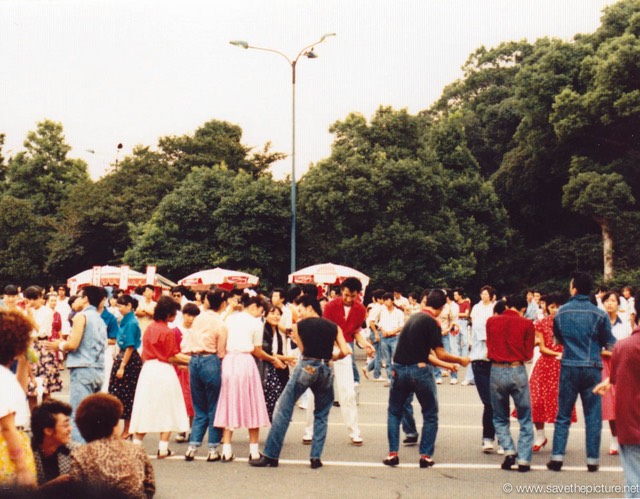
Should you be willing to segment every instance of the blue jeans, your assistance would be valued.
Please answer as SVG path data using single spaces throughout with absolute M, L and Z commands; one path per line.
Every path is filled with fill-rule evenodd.
M 192 355 L 189 363 L 190 385 L 192 401 L 194 410 L 194 416 L 189 445 L 199 447 L 202 443 L 205 432 L 209 429 L 208 438 L 208 448 L 214 448 L 220 443 L 222 432 L 220 428 L 212 427 L 217 406 L 221 385 L 221 361 L 215 353 L 210 355 Z
M 625 497 L 640 498 L 640 445 L 620 445 L 620 451 L 624 474 L 625 481 L 625 485 L 628 489 L 625 493 Z
M 369 362 L 366 368 L 369 371 L 373 371 L 373 375 L 374 379 L 379 379 L 381 375 L 381 366 L 380 341 L 375 341 L 375 336 L 374 332 L 370 329 L 370 340 L 373 345 L 375 349 L 375 356 L 373 360 Z
M 534 434 L 531 412 L 531 405 L 528 378 L 525 365 L 514 367 L 498 367 L 494 365 L 491 369 L 490 380 L 492 410 L 493 408 L 493 421 L 499 442 L 507 455 L 516 453 L 510 430 L 510 412 L 509 399 L 513 398 L 517 413 L 520 429 L 517 448 L 518 464 L 527 465 L 531 463 Z
M 313 392 L 315 401 L 313 435 L 310 455 L 310 459 L 320 459 L 325 442 L 328 425 L 328 416 L 334 400 L 333 381 L 333 373 L 326 361 L 315 359 L 302 359 L 297 364 L 284 390 L 275 406 L 272 423 L 265 445 L 263 455 L 273 459 L 279 458 L 285 436 L 291 420 L 296 400 L 309 388 Z
M 414 392 L 422 408 L 423 422 L 419 450 L 421 455 L 433 456 L 438 427 L 438 407 L 436 387 L 432 368 L 428 363 L 422 364 L 405 365 L 393 364 L 392 381 L 389 394 L 388 417 L 388 440 L 390 452 L 397 452 L 399 448 L 399 440 L 400 426 L 405 410 L 405 405 Z
M 353 374 L 355 383 L 359 383 L 360 381 L 360 375 L 355 360 L 355 341 L 353 341 L 349 343 L 349 345 L 353 353 L 352 356 Z
M 387 379 L 391 380 L 392 362 L 393 356 L 394 356 L 398 341 L 398 335 L 393 337 L 381 337 L 380 345 L 379 349 L 381 356 L 381 358 L 386 364 Z
M 483 439 L 493 440 L 495 436 L 495 428 L 493 422 L 493 411 L 491 403 L 491 390 L 490 385 L 491 363 L 488 361 L 473 361 L 472 366 L 476 387 L 478 393 L 484 406 L 482 421 L 483 427 Z
M 404 405 L 403 412 L 401 424 L 403 432 L 405 433 L 407 437 L 417 437 L 418 434 L 414 417 L 413 409 L 412 405 L 413 397 L 413 392 L 407 399 Z
M 451 340 L 450 333 L 442 337 L 443 346 L 448 353 L 452 352 Z M 442 371 L 440 367 L 435 367 L 434 370 L 436 379 L 442 379 Z M 450 372 L 451 379 L 457 379 L 457 372 Z
M 556 418 L 551 459 L 557 461 L 563 461 L 566 449 L 572 412 L 574 406 L 578 396 L 580 395 L 583 407 L 586 433 L 586 444 L 587 464 L 599 464 L 602 423 L 601 397 L 592 392 L 593 388 L 601 381 L 601 369 L 597 367 L 580 367 L 561 365 L 558 400 L 558 413 Z
M 458 319 L 458 324 L 460 328 L 460 332 L 456 335 L 451 335 L 450 341 L 451 345 L 451 354 L 459 356 L 467 356 L 469 352 L 468 347 L 468 324 L 467 320 L 463 319 Z
M 85 397 L 100 392 L 104 377 L 104 368 L 82 367 L 76 368 L 69 368 L 70 374 L 70 404 L 73 410 L 71 418 L 72 430 L 72 437 L 73 441 L 84 444 L 85 442 L 80 433 L 75 423 L 75 415 L 77 408 Z

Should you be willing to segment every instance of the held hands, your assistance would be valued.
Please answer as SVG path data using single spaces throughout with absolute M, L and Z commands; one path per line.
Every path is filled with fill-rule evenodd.
M 279 359 L 274 357 L 274 359 L 272 362 L 275 368 L 280 369 L 284 369 L 286 366 L 284 362 L 283 362 Z
M 450 371 L 454 373 L 458 372 L 458 368 L 459 368 L 457 364 L 448 364 L 448 366 L 446 368 Z
M 59 346 L 59 341 L 49 341 L 47 340 L 43 342 L 46 349 L 50 351 L 57 351 Z
M 599 395 L 604 396 L 609 389 L 610 389 L 612 385 L 607 381 L 609 380 L 604 380 L 593 388 L 593 393 Z
M 470 362 L 470 358 L 468 356 L 466 357 L 462 357 L 460 363 L 463 367 L 467 367 L 468 366 Z

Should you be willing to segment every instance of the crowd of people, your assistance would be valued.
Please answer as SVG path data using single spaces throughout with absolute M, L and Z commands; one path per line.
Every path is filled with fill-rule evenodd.
M 194 293 L 180 285 L 163 294 L 150 284 L 127 293 L 114 287 L 85 286 L 69 299 L 65 285 L 49 290 L 6 286 L 0 308 L 0 373 L 2 388 L 0 399 L 0 486 L 38 486 L 51 491 L 90 487 L 129 497 L 152 497 L 155 491 L 153 469 L 141 445 L 146 433 L 159 433 L 158 460 L 173 456 L 169 441 L 189 442 L 183 459 L 193 462 L 207 434 L 207 461 L 234 461 L 233 434 L 237 429 L 248 429 L 250 466 L 276 468 L 296 403 L 308 412 L 302 444 L 310 445 L 310 467 L 320 468 L 331 406 L 339 406 L 349 442 L 356 447 L 364 444 L 358 421 L 357 389 L 362 377 L 390 387 L 387 417 L 389 453 L 382 463 L 391 466 L 399 465 L 400 426 L 405 434 L 404 445 L 419 445 L 419 467 L 433 467 L 438 424 L 437 386 L 447 377 L 451 385 L 457 385 L 459 366 L 467 367 L 461 386 L 474 385 L 483 405 L 481 452 L 504 454 L 503 470 L 529 471 L 533 455 L 548 445 L 545 424 L 555 424 L 549 470 L 561 471 L 570 425 L 577 420 L 575 401 L 581 396 L 586 428 L 587 470 L 598 471 L 602 420 L 609 421 L 611 432 L 610 455 L 621 453 L 627 484 L 638 484 L 640 455 L 638 393 L 626 376 L 638 377 L 637 353 L 626 339 L 635 327 L 636 313 L 631 287 L 617 292 L 600 288 L 593 296 L 591 276 L 576 272 L 571 281 L 569 299 L 561 293 L 499 296 L 490 285 L 479 290 L 480 301 L 473 305 L 462 288 L 426 290 L 421 294 L 375 289 L 366 308 L 360 280 L 346 277 L 338 289 L 324 290 L 314 285 L 274 289 L 268 297 L 251 291 L 212 288 Z M 69 405 L 52 397 L 62 389 L 60 370 L 69 369 Z M 417 430 L 412 403 L 415 394 L 423 415 L 422 431 Z M 520 433 L 516 446 L 509 431 L 512 416 L 519 421 Z M 367 353 L 366 365 L 357 367 L 354 354 L 356 345 Z M 260 429 L 270 427 L 262 453 L 259 448 Z

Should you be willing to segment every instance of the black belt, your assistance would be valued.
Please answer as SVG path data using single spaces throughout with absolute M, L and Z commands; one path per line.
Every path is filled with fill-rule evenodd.
M 188 355 L 192 356 L 205 356 L 216 355 L 216 353 L 208 352 L 200 351 L 202 352 L 193 352 Z

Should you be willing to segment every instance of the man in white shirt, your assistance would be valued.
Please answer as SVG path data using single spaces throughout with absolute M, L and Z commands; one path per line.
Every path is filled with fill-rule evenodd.
M 398 341 L 398 336 L 404 324 L 404 312 L 394 304 L 394 295 L 391 293 L 385 293 L 382 298 L 383 300 L 383 305 L 380 309 L 380 313 L 377 328 L 381 337 L 379 349 L 383 360 L 386 364 L 387 380 L 384 386 L 390 386 L 392 361 Z
M 69 300 L 67 296 L 67 287 L 61 284 L 57 288 L 58 298 L 56 306 L 55 311 L 59 313 L 62 321 L 61 335 L 65 338 L 70 334 L 71 328 L 71 324 L 69 320 L 69 316 L 71 312 L 71 308 L 69 304 Z
M 375 349 L 375 355 L 363 368 L 363 374 L 368 380 L 369 376 L 369 371 L 373 371 L 373 381 L 385 381 L 381 376 L 381 366 L 382 362 L 380 350 L 380 344 L 381 336 L 378 328 L 378 324 L 380 313 L 384 303 L 383 298 L 385 291 L 382 289 L 378 289 L 372 292 L 372 302 L 368 308 L 368 313 L 366 323 L 369 328 L 370 334 L 369 338 Z

